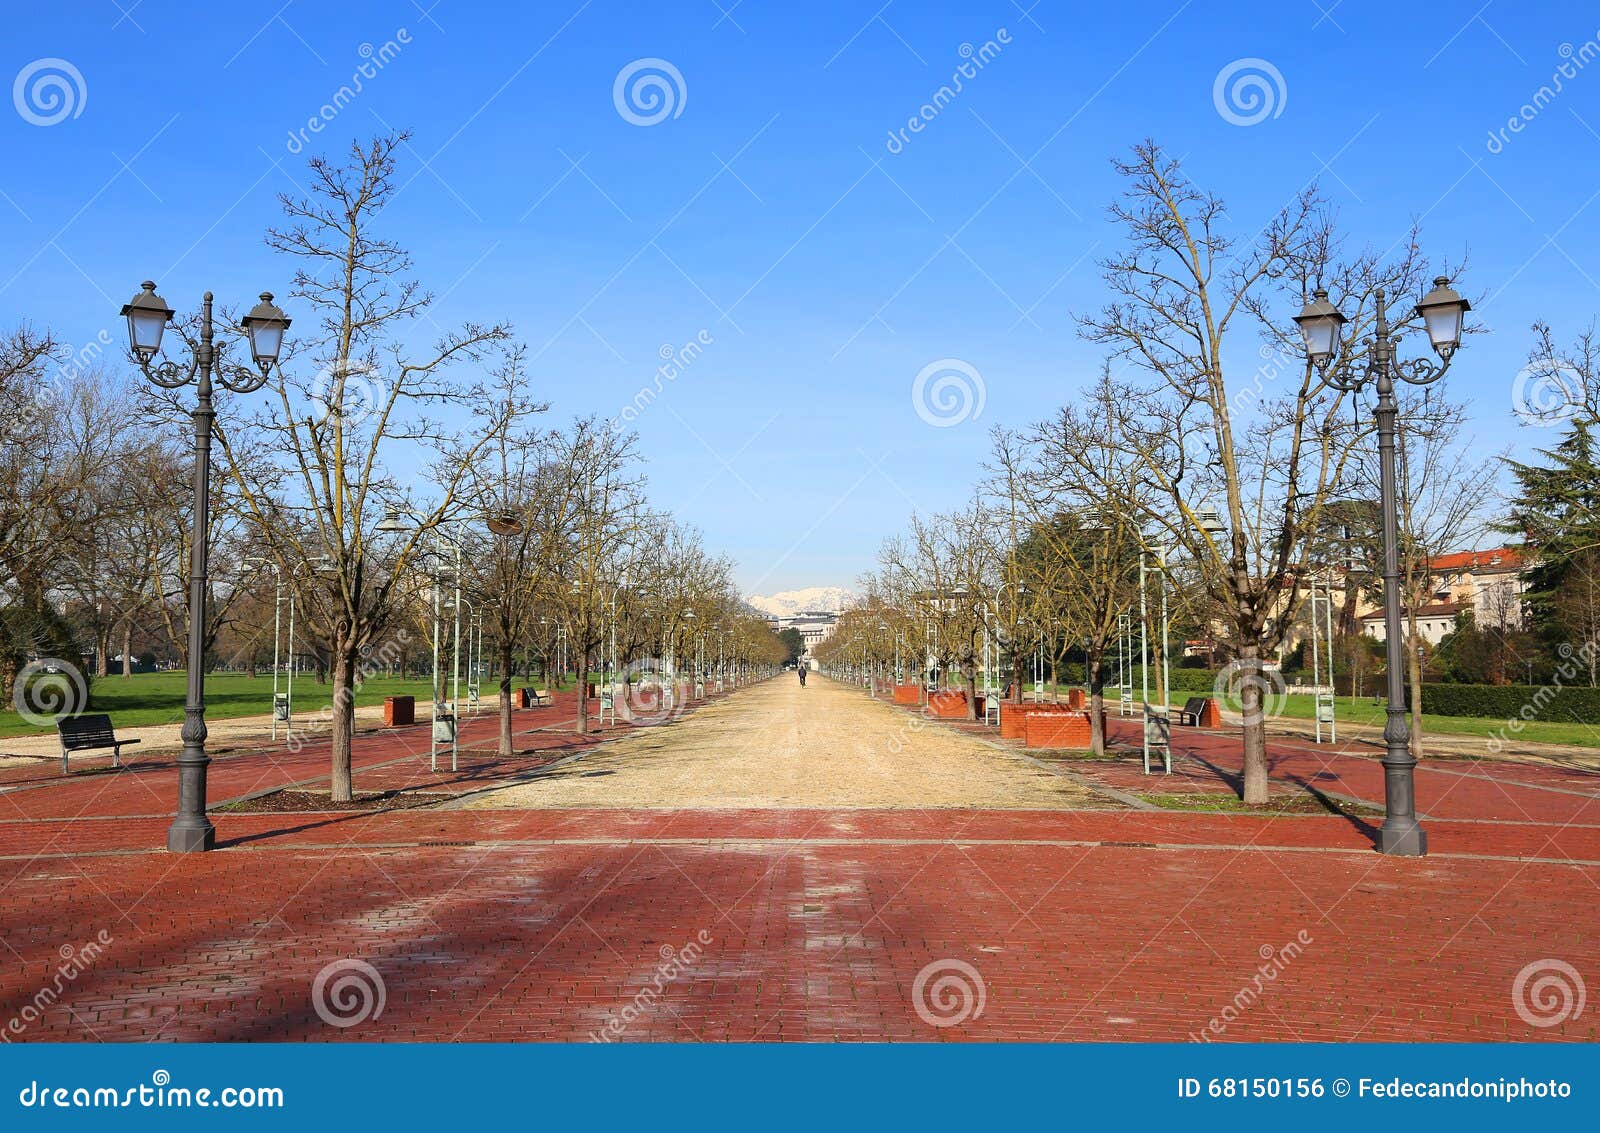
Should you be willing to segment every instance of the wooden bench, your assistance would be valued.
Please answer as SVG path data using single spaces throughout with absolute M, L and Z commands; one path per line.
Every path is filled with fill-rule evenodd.
M 1179 725 L 1186 725 L 1198 726 L 1201 713 L 1203 712 L 1207 698 L 1196 696 L 1187 699 L 1184 705 L 1177 713 Z
M 530 688 L 523 688 L 518 691 L 518 706 L 522 708 L 549 707 L 553 702 L 549 691 Z
M 113 753 L 113 766 L 120 767 L 120 751 L 123 747 L 141 743 L 139 739 L 117 740 L 108 715 L 104 714 L 86 714 L 59 718 L 57 725 L 62 751 L 62 772 L 69 772 L 69 756 L 72 752 L 110 749 Z

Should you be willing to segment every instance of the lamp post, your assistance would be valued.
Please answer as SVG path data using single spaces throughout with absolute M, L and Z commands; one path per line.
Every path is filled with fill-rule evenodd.
M 994 612 L 994 663 L 996 671 L 994 685 L 997 690 L 1001 687 L 999 683 L 1003 653 L 1001 638 L 1002 612 L 1002 595 L 1013 584 L 1013 579 L 1004 579 L 996 586 Z M 1015 614 L 1029 591 L 1026 583 L 1018 581 L 1015 585 L 1013 595 L 1013 613 Z M 1019 616 L 1012 621 L 1013 648 L 1015 648 L 1016 629 L 1021 620 Z M 1014 691 L 1013 703 L 1021 703 L 1021 690 L 1018 686 Z
M 297 670 L 296 647 L 296 604 L 295 581 L 303 568 L 313 572 L 330 573 L 333 569 L 332 561 L 326 554 L 312 560 L 298 564 L 291 570 L 287 596 L 289 615 L 286 643 L 287 649 L 285 690 L 283 704 L 283 717 L 286 741 L 292 751 L 296 750 L 292 725 L 292 705 L 294 678 Z
M 213 382 L 234 393 L 249 393 L 263 387 L 278 360 L 289 319 L 273 302 L 271 293 L 263 292 L 257 305 L 241 319 L 256 367 L 255 371 L 226 362 L 223 348 L 215 345 L 211 291 L 203 294 L 199 341 L 192 346 L 192 359 L 186 368 L 171 360 L 155 364 L 164 330 L 175 314 L 155 292 L 155 282 L 147 280 L 120 312 L 128 321 L 130 346 L 145 377 L 158 386 L 173 390 L 193 383 L 197 389 L 197 404 L 191 415 L 194 426 L 194 506 L 189 587 L 189 630 L 185 713 L 182 731 L 183 748 L 178 757 L 179 791 L 177 812 L 166 839 L 170 852 L 201 852 L 215 847 L 215 828 L 206 816 L 206 782 L 209 759 L 205 750 L 204 657 L 208 559 L 210 451 L 214 411 L 212 403 Z
M 1403 363 L 1397 356 L 1398 341 L 1391 337 L 1384 290 L 1377 289 L 1375 337 L 1364 341 L 1365 359 L 1356 347 L 1343 347 L 1340 334 L 1346 319 L 1320 287 L 1296 318 L 1309 356 L 1329 386 L 1352 393 L 1372 382 L 1378 398 L 1375 414 L 1379 437 L 1380 499 L 1383 533 L 1383 577 L 1387 692 L 1384 765 L 1386 815 L 1376 843 L 1380 853 L 1416 857 L 1427 853 L 1427 837 L 1416 819 L 1414 789 L 1415 757 L 1410 753 L 1404 701 L 1404 647 L 1402 642 L 1396 454 L 1397 405 L 1395 379 L 1420 386 L 1435 382 L 1447 371 L 1460 344 L 1464 315 L 1471 305 L 1450 287 L 1449 278 L 1440 276 L 1415 308 L 1440 359 L 1439 364 L 1420 358 Z
M 1144 726 L 1142 754 L 1144 774 L 1150 774 L 1151 749 L 1156 748 L 1162 760 L 1165 774 L 1172 771 L 1170 711 L 1169 628 L 1167 562 L 1168 548 L 1164 540 L 1153 547 L 1146 546 L 1141 538 L 1139 554 L 1140 661 Z M 1159 605 L 1160 637 L 1158 688 L 1160 703 L 1157 711 L 1152 712 L 1149 687 L 1150 617 L 1146 589 L 1146 577 L 1154 573 L 1161 588 Z M 1153 555 L 1157 561 L 1153 571 L 1147 566 L 1147 559 Z
M 686 623 L 683 632 L 683 650 L 690 658 L 691 670 L 694 664 L 693 654 L 696 613 L 691 606 L 682 611 L 682 621 Z M 684 696 L 686 700 L 692 699 L 695 687 L 696 674 L 691 672 L 690 681 Z M 678 640 L 673 641 L 673 661 L 674 683 L 676 685 Z
M 441 601 L 440 584 L 443 571 L 436 565 L 430 572 L 433 611 L 432 654 L 432 677 L 433 713 L 430 725 L 430 772 L 437 772 L 437 745 L 441 738 L 439 724 L 441 720 L 448 719 L 448 736 L 451 746 L 451 771 L 458 770 L 459 740 L 462 550 L 461 543 L 435 526 L 432 531 L 439 546 L 453 548 L 454 560 L 452 613 L 453 617 L 453 674 L 451 696 L 447 714 L 441 710 L 447 708 L 441 698 L 443 690 L 439 664 L 441 625 Z M 409 532 L 413 527 L 405 517 L 422 518 L 419 513 L 389 508 L 375 530 L 389 535 Z
M 270 737 L 275 743 L 277 736 L 277 728 L 281 718 L 287 726 L 288 714 L 286 701 L 280 711 L 279 690 L 279 675 L 282 608 L 284 598 L 282 576 L 275 561 L 263 557 L 250 557 L 246 561 L 273 572 L 275 584 L 274 619 L 274 642 L 272 690 L 272 708 L 270 720 Z

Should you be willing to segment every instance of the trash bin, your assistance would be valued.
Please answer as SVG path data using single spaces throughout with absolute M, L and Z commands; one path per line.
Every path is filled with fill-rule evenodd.
M 290 704 L 288 694 L 283 692 L 274 693 L 273 710 L 273 719 L 278 722 L 288 722 L 290 718 Z
M 451 705 L 444 702 L 436 702 L 434 706 L 434 712 L 432 732 L 434 742 L 451 743 L 456 739 L 456 718 Z

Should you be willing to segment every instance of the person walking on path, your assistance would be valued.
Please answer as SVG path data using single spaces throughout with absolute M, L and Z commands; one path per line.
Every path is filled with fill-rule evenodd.
M 807 675 L 807 667 L 803 662 L 796 666 L 801 687 L 805 687 Z

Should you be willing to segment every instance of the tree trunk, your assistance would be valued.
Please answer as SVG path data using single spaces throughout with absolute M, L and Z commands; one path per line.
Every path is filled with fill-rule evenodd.
M 109 652 L 111 633 L 111 629 L 108 624 L 105 628 L 96 628 L 96 676 L 104 677 L 109 675 Z
M 512 710 L 512 648 L 509 641 L 503 641 L 500 649 L 501 671 L 499 685 L 499 740 L 498 755 L 509 757 L 514 754 L 513 741 Z
M 578 675 L 577 689 L 578 701 L 578 707 L 577 730 L 578 734 L 587 734 L 589 730 L 589 706 L 587 692 L 587 675 L 589 671 L 590 660 L 588 651 L 586 647 L 581 654 L 581 669 Z
M 354 722 L 354 678 L 356 651 L 341 640 L 336 642 L 331 666 L 333 683 L 331 714 L 331 801 L 337 803 L 352 801 L 352 753 Z
M 970 664 L 963 664 L 963 671 L 967 693 L 966 714 L 969 722 L 975 722 L 978 718 L 976 712 L 976 699 L 978 687 L 975 667 Z
M 1094 755 L 1103 756 L 1106 752 L 1103 654 L 1097 649 L 1086 657 L 1086 664 L 1090 696 L 1089 703 L 1091 734 L 1091 750 Z
M 127 678 L 132 676 L 131 643 L 132 639 L 132 626 L 131 618 L 124 623 L 122 653 L 122 677 Z
M 1263 675 L 1259 640 L 1249 640 L 1240 647 L 1240 684 L 1243 719 L 1242 733 L 1243 747 L 1243 802 L 1251 807 L 1265 805 L 1268 800 L 1268 781 L 1266 747 L 1266 725 L 1263 700 Z
M 1410 721 L 1409 749 L 1413 757 L 1420 759 L 1423 755 L 1423 736 L 1421 702 L 1421 658 L 1418 640 L 1413 636 L 1408 642 L 1407 653 L 1407 678 L 1409 683 Z

